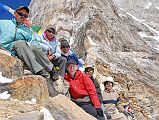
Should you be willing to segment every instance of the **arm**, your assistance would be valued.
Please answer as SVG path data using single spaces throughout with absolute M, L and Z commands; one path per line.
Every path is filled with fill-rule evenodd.
M 61 52 L 59 44 L 57 44 L 55 49 L 55 53 L 53 54 L 55 57 L 55 59 L 59 59 L 57 58 L 61 57 Z
M 90 78 L 86 75 L 84 73 L 84 78 L 83 76 L 84 80 L 83 78 L 84 84 L 88 93 L 93 104 L 95 108 L 100 108 L 101 106 L 99 100 L 97 96 L 96 90 L 94 84 Z

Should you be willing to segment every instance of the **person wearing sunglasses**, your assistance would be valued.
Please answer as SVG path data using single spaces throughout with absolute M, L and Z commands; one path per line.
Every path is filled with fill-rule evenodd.
M 38 75 L 40 75 L 47 78 L 50 76 L 49 73 L 52 72 L 53 66 L 47 56 L 39 46 L 37 46 L 37 41 L 32 33 L 32 32 L 29 27 L 24 24 L 27 19 L 29 15 L 29 8 L 25 6 L 20 6 L 15 10 L 14 15 L 16 17 L 11 20 L 0 20 L 0 46 L 7 50 L 7 51 L 11 52 L 11 55 L 16 56 L 24 62 L 33 74 Z
M 52 63 L 54 67 L 54 73 L 51 77 L 54 82 L 55 84 L 56 82 L 56 84 L 55 88 L 57 85 L 61 85 L 57 88 L 57 91 L 59 91 L 58 89 L 62 88 L 63 82 L 62 82 L 64 77 L 65 71 L 66 62 L 67 62 L 66 58 L 62 57 L 61 55 L 60 44 L 58 40 L 57 41 L 55 34 L 56 36 L 56 33 L 55 26 L 51 25 L 48 25 L 43 33 L 39 36 L 40 40 L 39 44 L 40 46 L 48 57 L 48 58 Z
M 74 59 L 72 60 L 76 61 L 77 65 L 78 65 L 78 69 L 82 71 L 83 72 L 84 71 L 83 66 L 83 65 L 79 60 L 75 52 L 72 52 L 74 51 L 70 49 L 70 47 L 69 43 L 66 39 L 62 38 L 60 39 L 61 43 L 60 41 L 61 45 L 61 56 L 65 57 L 67 60 L 67 61 L 71 59 Z

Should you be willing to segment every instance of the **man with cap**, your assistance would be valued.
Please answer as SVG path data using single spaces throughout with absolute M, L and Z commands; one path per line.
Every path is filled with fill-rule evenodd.
M 70 48 L 69 42 L 65 39 L 63 38 L 59 41 L 61 41 L 61 56 L 65 57 L 67 60 L 67 61 L 71 59 L 72 59 L 77 63 L 78 67 L 79 70 L 80 68 L 80 71 L 83 67 L 82 63 L 80 62 L 75 52 L 73 52 Z
M 16 56 L 20 59 L 26 64 L 33 74 L 40 75 L 41 75 L 44 77 L 48 77 L 49 75 L 46 71 L 50 72 L 51 71 L 52 71 L 53 66 L 51 62 L 49 60 L 46 55 L 42 50 L 41 48 L 37 46 L 37 42 L 31 31 L 29 27 L 24 24 L 27 19 L 29 15 L 29 8 L 25 6 L 20 6 L 15 10 L 14 14 L 15 18 L 11 20 L 0 20 L 0 46 L 7 50 L 8 51 L 14 56 Z
M 101 108 L 101 105 L 97 96 L 95 87 L 93 83 L 88 76 L 84 73 L 83 73 L 79 70 L 78 69 L 77 63 L 73 60 L 72 59 L 67 61 L 66 70 L 67 68 L 68 73 L 65 74 L 65 79 L 69 84 L 69 91 L 72 101 L 73 101 L 84 110 L 91 115 L 100 120 L 102 120 L 104 119 L 103 114 L 103 112 Z
M 105 109 L 104 112 L 107 118 L 107 119 L 118 120 L 129 120 L 128 116 L 129 116 L 128 112 L 126 110 L 125 111 L 123 107 L 118 100 L 119 96 L 117 92 L 113 89 L 113 87 L 115 83 L 112 77 L 106 77 L 104 81 L 102 82 L 104 86 L 105 90 L 103 92 L 102 97 L 103 95 L 103 100 L 102 102 L 104 106 Z

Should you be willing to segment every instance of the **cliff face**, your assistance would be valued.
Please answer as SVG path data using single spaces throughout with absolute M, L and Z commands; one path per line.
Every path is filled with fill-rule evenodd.
M 140 115 L 139 115 L 138 119 L 145 119 L 148 117 L 155 120 L 158 119 L 159 107 L 159 79 L 159 63 L 158 50 L 159 52 L 158 44 L 159 46 L 158 37 L 159 34 L 158 29 L 158 10 L 157 1 L 153 0 L 152 5 L 147 1 L 143 0 L 138 1 L 134 0 L 129 1 L 127 0 L 60 0 L 33 0 L 30 5 L 31 10 L 31 14 L 30 19 L 33 23 L 40 25 L 44 28 L 50 24 L 54 24 L 58 32 L 58 37 L 64 37 L 68 39 L 73 49 L 78 53 L 79 57 L 82 57 L 87 63 L 94 64 L 97 70 L 96 73 L 100 76 L 106 76 L 110 75 L 114 77 L 116 82 L 120 83 L 122 87 L 128 94 L 130 96 L 136 97 L 141 107 L 144 112 Z

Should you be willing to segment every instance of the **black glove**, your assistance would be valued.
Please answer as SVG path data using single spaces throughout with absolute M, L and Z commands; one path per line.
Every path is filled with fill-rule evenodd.
M 129 113 L 125 110 L 123 111 L 124 115 L 129 116 Z
M 111 113 L 105 112 L 105 114 L 107 118 L 108 119 L 112 119 L 111 115 L 109 114 Z
M 102 108 L 96 108 L 97 113 L 100 117 L 104 117 Z

